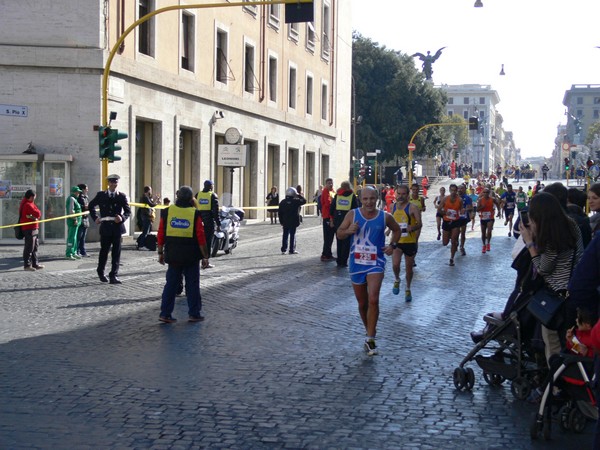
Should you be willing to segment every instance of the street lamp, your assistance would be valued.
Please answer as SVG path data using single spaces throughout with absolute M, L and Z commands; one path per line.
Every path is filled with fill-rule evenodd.
M 351 79 L 352 97 L 352 115 L 351 119 L 352 129 L 352 150 L 351 161 L 353 156 L 355 162 L 360 160 L 357 152 L 356 143 L 356 126 L 362 122 L 362 116 L 356 116 L 356 102 L 355 81 L 353 75 Z M 353 165 L 354 170 L 353 171 L 355 185 L 357 180 L 357 172 Z

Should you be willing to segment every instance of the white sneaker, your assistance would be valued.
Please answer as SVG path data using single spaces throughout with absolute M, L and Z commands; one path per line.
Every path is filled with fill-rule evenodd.
M 376 346 L 375 339 L 369 339 L 365 341 L 364 346 L 368 356 L 373 356 L 378 354 L 378 351 Z

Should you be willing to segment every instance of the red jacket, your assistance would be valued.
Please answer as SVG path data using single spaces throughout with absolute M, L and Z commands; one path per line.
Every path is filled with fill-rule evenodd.
M 26 216 L 33 217 L 38 220 L 41 218 L 41 212 L 35 204 L 33 198 L 29 199 L 23 198 L 20 204 L 20 209 L 21 213 L 19 222 L 22 223 L 31 222 L 35 220 Z M 39 224 L 36 222 L 31 224 L 22 226 L 22 230 L 28 230 L 39 229 Z
M 584 356 L 589 357 L 593 357 L 594 353 L 594 347 L 595 343 L 592 334 L 593 330 L 586 331 L 584 330 L 575 330 L 574 334 L 581 343 L 587 347 L 587 352 Z M 573 351 L 573 353 L 579 353 L 572 350 L 573 346 L 573 342 L 567 339 L 566 344 L 567 349 Z
M 333 189 L 328 190 L 325 186 L 322 191 L 321 198 L 321 203 L 322 207 L 321 211 L 323 219 L 331 219 L 330 209 L 334 191 Z

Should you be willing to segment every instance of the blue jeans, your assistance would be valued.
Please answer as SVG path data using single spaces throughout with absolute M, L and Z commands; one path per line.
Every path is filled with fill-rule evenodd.
M 288 236 L 289 238 L 289 252 L 295 251 L 296 244 L 295 243 L 295 236 L 297 227 L 288 227 L 284 226 L 283 229 L 282 245 L 281 249 L 282 253 L 286 252 L 288 248 Z
M 163 290 L 160 317 L 169 317 L 174 310 L 175 300 L 182 276 L 185 277 L 185 287 L 188 305 L 188 316 L 199 316 L 202 305 L 201 301 L 200 286 L 200 261 L 193 264 L 184 266 L 169 264 L 166 274 L 166 283 Z
M 77 251 L 80 255 L 84 256 L 88 254 L 87 253 L 85 247 L 85 241 L 87 233 L 88 228 L 80 225 L 78 229 L 77 240 Z
M 145 241 L 146 237 L 150 232 L 152 226 L 152 222 L 149 217 L 142 217 L 142 232 L 138 238 L 137 241 L 137 246 L 140 247 L 144 247 L 145 245 Z

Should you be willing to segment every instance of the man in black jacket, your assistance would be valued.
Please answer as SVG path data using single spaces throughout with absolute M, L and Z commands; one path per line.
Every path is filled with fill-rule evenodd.
M 279 221 L 283 228 L 283 233 L 281 250 L 282 254 L 285 254 L 288 248 L 288 238 L 289 240 L 289 254 L 299 254 L 296 250 L 295 234 L 297 228 L 300 224 L 300 207 L 306 203 L 306 199 L 301 195 L 298 194 L 295 188 L 291 187 L 286 190 L 286 197 L 279 204 L 278 215 Z
M 131 211 L 126 194 L 117 191 L 118 182 L 120 177 L 114 174 L 107 177 L 109 188 L 105 191 L 99 191 L 89 205 L 90 216 L 100 227 L 101 248 L 100 250 L 97 271 L 100 281 L 112 284 L 122 284 L 118 277 L 121 249 L 122 236 L 126 231 L 124 223 L 131 215 Z M 105 274 L 105 267 L 112 246 L 111 261 L 111 269 L 108 279 Z M 96 207 L 99 207 L 100 213 L 99 217 L 96 211 Z
M 212 250 L 212 243 L 215 230 L 215 226 L 220 229 L 219 203 L 217 194 L 213 192 L 214 184 L 211 180 L 204 180 L 204 188 L 195 195 L 198 203 L 197 208 L 200 212 L 203 221 L 207 247 L 209 255 L 209 257 Z M 205 268 L 213 268 L 214 266 L 210 263 L 205 266 Z
M 577 213 L 577 209 L 574 204 L 572 207 L 568 207 L 568 190 L 561 182 L 556 182 L 551 184 L 550 184 L 543 189 L 543 192 L 549 193 L 557 198 L 562 208 L 569 217 L 575 221 L 581 233 L 584 249 L 588 245 L 592 238 L 592 234 L 589 219 L 582 211 Z

